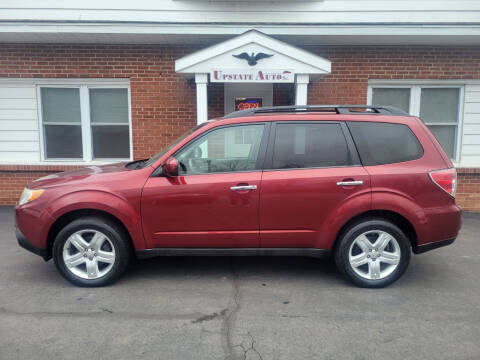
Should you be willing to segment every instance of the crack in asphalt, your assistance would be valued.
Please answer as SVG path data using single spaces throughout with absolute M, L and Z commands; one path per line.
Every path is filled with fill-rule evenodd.
M 246 336 L 250 339 L 249 345 L 244 345 L 245 339 L 239 345 L 233 344 L 233 332 L 235 328 L 236 317 L 241 308 L 241 296 L 239 286 L 239 275 L 235 268 L 234 258 L 230 258 L 230 267 L 232 283 L 232 290 L 229 302 L 230 302 L 229 308 L 222 310 L 223 324 L 222 329 L 223 341 L 223 345 L 226 355 L 225 360 L 245 360 L 249 352 L 256 354 L 259 359 L 263 360 L 262 356 L 256 348 L 256 339 L 249 331 Z
M 252 352 L 257 355 L 258 359 L 263 360 L 263 358 L 259 351 L 256 349 L 255 344 L 256 346 L 256 341 L 253 335 L 249 332 L 247 332 L 247 335 L 250 339 L 249 345 L 244 345 L 245 339 L 241 344 L 237 345 L 234 345 L 231 349 L 235 349 L 239 348 L 244 353 L 242 354 L 235 354 L 235 359 L 240 359 L 244 360 L 246 359 L 249 352 Z
M 235 268 L 233 259 L 231 256 L 230 261 L 230 266 L 232 282 L 232 290 L 230 300 L 231 305 L 223 318 L 223 344 L 226 355 L 225 360 L 234 360 L 239 359 L 235 353 L 235 347 L 239 347 L 233 344 L 233 330 L 235 323 L 237 313 L 241 307 L 239 299 L 240 293 L 239 295 L 238 274 Z
M 230 257 L 230 268 L 232 287 L 228 307 L 217 313 L 217 312 L 199 317 L 191 321 L 192 324 L 196 324 L 217 319 L 222 319 L 222 325 L 221 333 L 222 339 L 222 346 L 226 355 L 224 359 L 227 360 L 245 360 L 249 352 L 251 352 L 257 355 L 258 359 L 263 360 L 262 356 L 256 348 L 256 340 L 250 332 L 246 333 L 250 340 L 248 346 L 244 345 L 245 341 L 244 339 L 239 345 L 233 344 L 235 324 L 237 314 L 241 308 L 239 284 L 239 275 L 235 268 L 234 262 L 234 258 Z
M 260 360 L 263 360 L 263 358 L 259 351 L 256 349 L 255 344 L 256 346 L 256 341 L 253 335 L 249 332 L 247 334 L 251 339 L 251 343 L 250 348 L 247 349 L 245 353 L 245 359 L 246 357 L 246 356 L 249 351 L 253 351 L 258 356 Z

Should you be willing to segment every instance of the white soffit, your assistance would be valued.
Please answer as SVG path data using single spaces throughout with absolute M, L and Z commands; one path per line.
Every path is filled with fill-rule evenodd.
M 202 44 L 209 45 L 244 33 L 253 28 L 251 24 L 178 24 L 167 23 L 86 23 L 74 22 L 70 23 L 58 22 L 0 22 L 0 43 L 63 43 L 86 44 L 166 44 L 170 45 L 189 44 Z M 407 24 L 401 25 L 375 24 L 339 25 L 303 24 L 291 25 L 257 24 L 253 26 L 259 31 L 292 44 L 301 45 L 440 45 L 480 45 L 480 25 L 461 25 Z
M 175 65 L 175 72 L 186 74 L 203 73 L 209 73 L 212 68 L 243 68 L 248 67 L 247 61 L 231 56 L 245 52 L 249 54 L 262 52 L 268 54 L 273 54 L 274 56 L 261 60 L 261 66 L 272 69 L 279 68 L 285 68 L 294 69 L 296 74 L 325 74 L 331 72 L 331 62 L 326 59 L 278 40 L 270 37 L 256 30 L 250 30 L 243 34 L 223 42 L 219 43 L 176 60 Z

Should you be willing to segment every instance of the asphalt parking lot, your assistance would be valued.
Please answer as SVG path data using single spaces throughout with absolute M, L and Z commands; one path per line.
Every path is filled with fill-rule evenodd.
M 355 288 L 344 281 L 330 261 L 294 257 L 276 258 L 261 257 L 243 258 L 159 258 L 136 263 L 122 279 L 111 287 L 92 289 L 71 286 L 57 274 L 52 261 L 46 263 L 40 258 L 18 247 L 14 236 L 13 211 L 12 207 L 0 207 L 0 359 L 319 359 L 480 359 L 480 214 L 464 214 L 464 224 L 460 237 L 453 245 L 414 257 L 404 277 L 388 289 L 372 290 Z

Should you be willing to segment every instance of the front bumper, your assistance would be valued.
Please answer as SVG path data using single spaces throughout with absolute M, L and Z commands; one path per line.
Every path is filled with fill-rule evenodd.
M 25 249 L 35 254 L 40 256 L 46 261 L 50 260 L 46 250 L 47 249 L 40 248 L 35 246 L 30 242 L 28 240 L 18 228 L 15 229 L 15 234 L 19 245 Z

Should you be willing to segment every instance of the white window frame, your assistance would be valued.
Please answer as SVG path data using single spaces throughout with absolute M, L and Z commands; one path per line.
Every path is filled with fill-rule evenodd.
M 48 80 L 36 82 L 37 102 L 38 116 L 40 136 L 40 158 L 42 163 L 49 163 L 63 165 L 85 163 L 99 164 L 126 161 L 131 161 L 133 158 L 132 125 L 131 116 L 131 96 L 129 83 L 123 82 L 118 82 L 100 81 L 96 79 L 80 80 L 68 81 Z M 61 158 L 51 159 L 46 157 L 45 137 L 43 121 L 41 91 L 42 88 L 79 88 L 81 119 L 82 147 L 83 158 L 74 159 L 70 158 Z M 105 158 L 97 159 L 93 158 L 93 143 L 91 128 L 92 124 L 90 118 L 89 89 L 127 89 L 129 139 L 129 152 L 130 156 L 127 158 Z M 125 126 L 128 124 L 122 123 L 110 123 L 107 125 L 120 125 Z
M 459 89 L 458 123 L 424 123 L 427 125 L 457 126 L 455 142 L 455 149 L 454 158 L 451 159 L 456 167 L 460 162 L 462 144 L 463 122 L 463 113 L 465 84 L 448 81 L 405 81 L 393 81 L 379 80 L 377 81 L 369 81 L 367 92 L 367 105 L 372 103 L 373 88 L 406 88 L 410 89 L 409 113 L 414 116 L 420 117 L 421 92 L 422 88 L 454 88 Z

